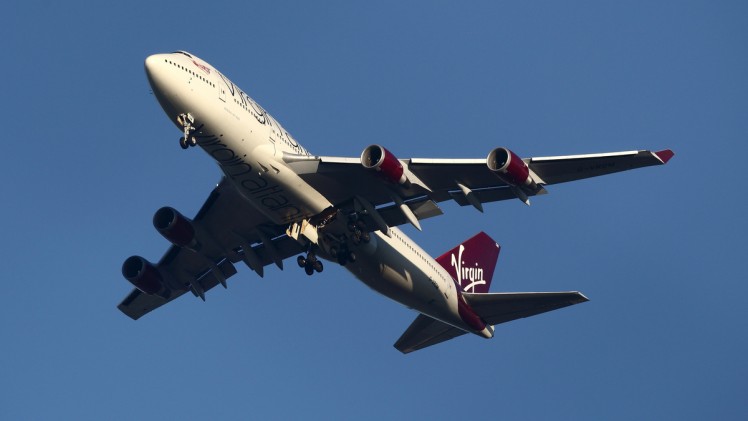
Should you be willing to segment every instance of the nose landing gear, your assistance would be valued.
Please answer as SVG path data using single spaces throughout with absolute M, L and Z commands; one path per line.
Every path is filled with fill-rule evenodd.
M 194 122 L 194 117 L 189 113 L 181 113 L 177 118 L 178 124 L 182 126 L 184 135 L 185 136 L 181 137 L 179 142 L 182 149 L 186 149 L 197 144 L 197 139 L 193 134 L 197 129 L 193 126 Z

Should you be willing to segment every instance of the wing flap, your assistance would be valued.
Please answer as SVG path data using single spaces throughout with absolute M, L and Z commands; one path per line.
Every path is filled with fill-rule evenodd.
M 472 190 L 471 192 L 480 203 L 487 203 L 504 200 L 518 199 L 517 195 L 509 186 L 501 186 L 503 187 L 483 188 L 485 189 Z M 449 193 L 452 199 L 461 206 L 467 206 L 471 204 L 466 195 L 460 190 L 449 191 Z M 535 195 L 547 194 L 547 191 L 542 187 Z
M 421 220 L 444 214 L 435 202 L 427 197 L 421 197 L 404 203 L 411 209 L 417 220 Z M 376 209 L 379 214 L 388 226 L 398 226 L 408 223 L 407 217 L 396 203 L 390 205 L 386 205 Z M 364 219 L 368 226 L 375 229 L 377 225 L 371 217 L 367 215 Z
M 172 254 L 176 256 L 169 259 L 169 263 L 164 265 L 160 263 L 156 267 L 165 277 L 170 278 L 172 284 L 178 284 L 182 288 L 172 288 L 167 299 L 156 295 L 148 295 L 135 288 L 118 306 L 120 311 L 135 320 L 155 309 L 179 297 L 189 291 L 193 291 L 195 295 L 199 295 L 195 290 L 195 286 L 202 290 L 203 294 L 221 283 L 221 278 L 227 279 L 237 273 L 236 269 L 230 261 L 225 259 L 214 268 L 199 266 L 204 268 L 201 272 L 193 274 L 183 266 L 184 260 L 201 260 L 191 251 L 173 247 L 165 256 Z M 271 246 L 281 259 L 285 259 L 289 257 L 304 252 L 303 248 L 299 243 L 284 235 L 271 240 Z M 274 258 L 265 245 L 261 243 L 251 246 L 264 267 L 274 263 Z M 221 271 L 221 275 L 217 275 L 213 272 L 217 269 Z
M 268 220 L 238 194 L 234 188 L 224 178 L 211 193 L 193 220 L 193 224 L 204 236 L 200 253 L 172 245 L 166 252 L 156 265 L 168 292 L 163 296 L 149 295 L 135 289 L 117 306 L 123 313 L 136 320 L 151 311 L 190 291 L 197 296 L 204 297 L 205 293 L 237 273 L 234 264 L 243 260 L 243 246 L 251 247 L 259 259 L 263 267 L 303 251 L 299 244 L 283 234 L 286 228 L 270 224 Z

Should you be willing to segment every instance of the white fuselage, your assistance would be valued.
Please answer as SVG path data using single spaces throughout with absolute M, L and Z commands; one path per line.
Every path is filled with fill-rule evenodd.
M 145 67 L 153 91 L 167 115 L 181 129 L 176 117 L 187 112 L 193 117 L 197 144 L 217 161 L 227 178 L 244 198 L 275 224 L 286 225 L 312 217 L 333 206 L 328 199 L 307 183 L 282 160 L 284 154 L 309 155 L 280 124 L 253 100 L 213 67 L 191 54 L 177 53 L 152 55 L 146 59 Z M 356 247 L 357 260 L 344 266 L 359 279 L 376 291 L 406 306 L 456 327 L 487 337 L 493 336 L 490 326 L 480 331 L 470 327 L 460 315 L 461 297 L 450 274 L 400 230 L 392 227 L 390 238 L 378 231 L 371 233 L 371 242 Z

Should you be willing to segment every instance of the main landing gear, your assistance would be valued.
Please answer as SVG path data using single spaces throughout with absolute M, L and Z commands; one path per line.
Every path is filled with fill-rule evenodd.
M 297 262 L 300 267 L 305 269 L 306 274 L 311 276 L 315 271 L 318 273 L 322 272 L 324 268 L 322 263 L 312 251 L 308 252 L 306 257 L 302 256 L 297 256 Z
M 356 254 L 348 248 L 347 244 L 342 244 L 340 249 L 333 247 L 331 250 L 331 254 L 336 257 L 337 261 L 341 266 L 345 266 L 348 263 L 352 263 L 356 261 Z
M 353 215 L 348 219 L 347 228 L 350 234 L 349 237 L 351 243 L 355 246 L 368 243 L 371 241 L 370 234 L 364 221 L 358 218 L 358 215 Z M 337 260 L 340 265 L 344 266 L 348 263 L 354 263 L 357 257 L 354 251 L 351 250 L 349 245 L 344 236 L 341 236 L 341 240 L 338 245 L 332 247 L 330 251 L 331 253 Z
M 342 266 L 356 261 L 357 257 L 353 249 L 360 245 L 369 243 L 372 239 L 367 226 L 362 218 L 361 220 L 358 214 L 349 215 L 347 223 L 342 221 L 338 224 L 333 224 L 338 211 L 330 207 L 330 212 L 326 211 L 311 220 L 292 224 L 287 231 L 288 236 L 307 246 L 308 254 L 297 256 L 297 262 L 299 267 L 304 269 L 307 275 L 323 272 L 323 264 L 315 254 L 315 250 L 322 251 L 325 258 L 335 261 Z M 330 228 L 333 232 L 321 232 L 325 227 Z
M 178 124 L 182 126 L 183 130 L 184 136 L 180 138 L 179 142 L 182 149 L 186 149 L 197 144 L 197 139 L 193 134 L 197 129 L 193 126 L 194 122 L 194 117 L 189 113 L 181 113 L 177 118 Z
M 353 218 L 349 220 L 347 228 L 351 233 L 351 239 L 354 244 L 357 245 L 361 243 L 368 243 L 370 240 L 370 235 L 365 224 L 362 220 Z

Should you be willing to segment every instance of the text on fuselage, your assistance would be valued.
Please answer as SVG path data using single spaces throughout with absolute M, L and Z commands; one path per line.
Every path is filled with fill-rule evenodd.
M 236 99 L 242 107 L 246 110 L 261 124 L 269 126 L 275 134 L 275 140 L 280 140 L 288 148 L 284 148 L 296 154 L 303 155 L 309 155 L 309 152 L 304 148 L 270 115 L 256 102 L 224 76 L 218 73 L 223 81 L 232 97 Z
M 280 217 L 283 223 L 293 221 L 302 215 L 301 209 L 291 202 L 283 188 L 276 184 L 272 184 L 264 177 L 254 170 L 252 166 L 225 144 L 215 135 L 200 139 L 200 144 L 220 165 L 226 176 L 231 179 L 243 195 L 255 203 L 259 203 L 262 207 Z

